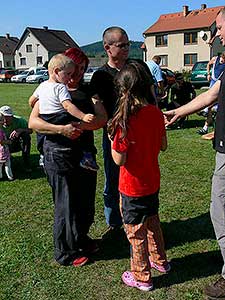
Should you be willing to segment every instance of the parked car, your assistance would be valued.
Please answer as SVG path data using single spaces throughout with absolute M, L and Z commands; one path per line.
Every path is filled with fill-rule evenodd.
M 27 76 L 26 81 L 28 83 L 40 83 L 44 81 L 49 79 L 49 75 L 47 70 L 40 70 L 42 71 L 38 71 L 36 74 Z
M 168 68 L 164 68 L 162 67 L 161 69 L 163 74 L 165 77 L 166 81 L 169 86 L 173 85 L 175 82 L 175 73 L 169 69 Z
M 11 82 L 18 83 L 26 83 L 26 79 L 29 74 L 30 74 L 29 71 L 24 71 L 22 72 L 17 75 L 12 76 L 11 78 Z
M 208 61 L 198 61 L 200 62 L 196 62 L 193 67 L 191 72 L 191 76 L 190 81 L 195 88 L 205 86 L 209 86 L 209 82 L 207 79 L 207 67 Z
M 10 82 L 11 77 L 15 75 L 17 73 L 13 70 L 10 70 L 2 69 L 0 73 L 0 82 Z
M 94 72 L 98 70 L 98 67 L 88 67 L 87 71 L 84 73 L 84 75 L 83 79 L 85 83 L 90 83 L 92 77 L 94 73 Z
M 44 67 L 30 67 L 28 71 L 29 71 L 30 75 L 33 75 L 38 73 L 36 72 L 42 71 L 46 71 L 48 70 Z

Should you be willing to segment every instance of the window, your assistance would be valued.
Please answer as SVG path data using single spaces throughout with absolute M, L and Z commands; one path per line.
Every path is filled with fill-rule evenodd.
M 6 66 L 8 67 L 12 66 L 11 65 L 10 61 L 6 61 Z
M 43 56 L 37 56 L 37 64 L 43 64 L 42 57 Z
M 187 66 L 195 64 L 197 61 L 197 54 L 195 53 L 193 54 L 184 54 L 184 66 Z
M 27 53 L 32 52 L 32 45 L 30 44 L 28 45 L 26 45 L 26 51 Z
M 21 67 L 22 65 L 26 65 L 26 58 L 20 58 L 20 63 Z
M 197 44 L 197 32 L 192 32 L 190 33 L 184 33 L 184 44 L 186 45 L 193 44 Z
M 160 65 L 164 67 L 167 67 L 168 65 L 168 55 L 160 55 L 161 59 L 161 64 Z
M 156 37 L 156 47 L 165 46 L 167 46 L 168 42 L 168 35 L 159 35 L 157 36 Z

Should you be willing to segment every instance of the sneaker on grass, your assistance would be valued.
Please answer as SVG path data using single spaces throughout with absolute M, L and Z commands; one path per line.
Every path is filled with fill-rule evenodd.
M 83 256 L 76 258 L 73 262 L 73 266 L 75 267 L 79 267 L 84 265 L 88 263 L 89 262 L 89 258 L 85 256 Z
M 152 282 L 142 282 L 135 280 L 134 276 L 133 276 L 132 272 L 128 271 L 125 271 L 122 276 L 122 280 L 127 286 L 136 288 L 143 291 L 151 291 L 153 289 L 153 285 Z
M 158 271 L 162 273 L 167 273 L 171 270 L 171 266 L 168 262 L 164 265 L 159 265 L 153 262 L 149 259 L 150 261 L 151 268 L 153 268 Z

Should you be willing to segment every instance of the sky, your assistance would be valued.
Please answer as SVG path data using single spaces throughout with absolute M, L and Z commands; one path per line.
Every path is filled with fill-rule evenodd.
M 110 1 L 104 0 L 72 0 L 65 2 L 61 0 L 11 0 L 10 2 L 6 1 L 1 1 L 0 32 L 0 36 L 4 36 L 7 32 L 12 36 L 21 37 L 26 27 L 32 27 L 41 28 L 46 25 L 50 29 L 64 30 L 77 42 L 79 46 L 82 46 L 102 40 L 102 33 L 107 27 L 116 25 L 122 27 L 127 31 L 130 40 L 135 41 L 144 41 L 142 34 L 145 30 L 157 21 L 158 17 L 162 14 L 164 14 L 182 11 L 182 5 L 188 5 L 190 10 L 199 9 L 201 4 L 205 4 L 209 7 L 221 6 L 225 5 L 224 1 L 214 0 L 195 0 L 191 1 L 185 0 L 181 1 L 177 0 L 116 0 Z

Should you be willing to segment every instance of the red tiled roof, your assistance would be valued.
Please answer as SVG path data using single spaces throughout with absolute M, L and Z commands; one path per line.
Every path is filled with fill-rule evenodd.
M 189 13 L 185 16 L 183 15 L 183 11 L 181 12 L 161 15 L 157 21 L 144 32 L 144 34 L 150 34 L 163 32 L 167 32 L 183 30 L 202 28 L 206 28 L 211 26 L 215 21 L 217 14 L 223 6 L 219 6 L 217 7 L 209 8 L 193 10 L 188 12 Z

